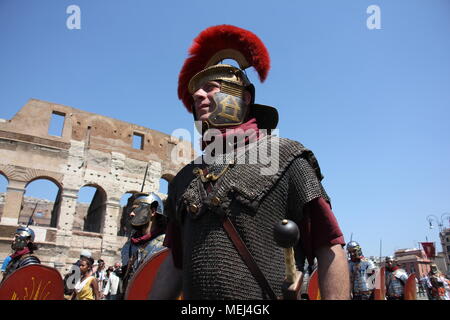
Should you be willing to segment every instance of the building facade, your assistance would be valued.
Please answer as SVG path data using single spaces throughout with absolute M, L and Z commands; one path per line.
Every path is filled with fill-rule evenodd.
M 420 249 L 415 248 L 411 249 L 402 249 L 395 251 L 394 255 L 398 263 L 399 267 L 404 269 L 409 274 L 416 274 L 416 279 L 420 279 L 424 276 L 428 275 L 432 261 L 428 259 L 424 251 Z
M 27 186 L 38 179 L 45 179 L 54 183 L 58 190 L 55 201 L 49 200 L 45 210 L 41 210 L 39 216 L 34 217 L 35 223 L 36 242 L 40 248 L 37 254 L 43 263 L 57 268 L 61 272 L 66 272 L 72 263 L 77 260 L 82 249 L 90 249 L 95 259 L 103 258 L 108 266 L 120 260 L 120 249 L 127 239 L 121 232 L 122 211 L 120 200 L 123 195 L 141 191 L 146 171 L 144 192 L 158 192 L 160 180 L 170 181 L 182 167 L 193 159 L 194 152 L 190 143 L 151 129 L 54 103 L 31 99 L 12 119 L 0 121 L 0 174 L 7 179 L 7 187 L 2 202 L 2 210 L 0 218 L 0 260 L 10 254 L 10 245 L 14 231 L 18 224 L 29 220 L 34 205 L 23 199 Z M 86 212 L 77 202 L 79 190 L 85 186 L 96 188 L 95 195 Z M 50 131 L 55 117 L 63 123 L 60 132 L 55 133 Z M 137 137 L 138 145 L 132 143 Z M 159 194 L 164 200 L 165 194 Z
M 442 247 L 442 255 L 445 261 L 445 270 L 443 269 L 442 268 L 441 272 L 446 273 L 450 278 L 450 228 L 446 228 L 441 231 L 440 232 L 440 239 Z

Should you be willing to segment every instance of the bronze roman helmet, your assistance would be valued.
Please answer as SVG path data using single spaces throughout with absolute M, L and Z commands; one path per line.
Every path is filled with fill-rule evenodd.
M 186 59 L 179 76 L 178 95 L 188 111 L 193 113 L 195 121 L 196 117 L 192 95 L 207 82 L 216 81 L 220 83 L 220 91 L 214 95 L 212 105 L 213 109 L 207 121 L 206 127 L 212 127 L 219 128 L 240 125 L 248 119 L 256 117 L 260 129 L 275 129 L 278 122 L 278 113 L 275 108 L 254 103 L 255 93 L 255 88 L 248 78 L 245 71 L 248 67 L 254 67 L 258 73 L 261 83 L 266 79 L 270 66 L 270 59 L 266 47 L 258 37 L 250 31 L 230 25 L 220 25 L 206 28 L 194 39 L 193 44 L 189 50 L 190 56 Z M 244 100 L 244 94 L 246 90 L 253 96 L 249 109 Z M 220 62 L 226 59 L 231 59 L 237 62 L 238 67 Z

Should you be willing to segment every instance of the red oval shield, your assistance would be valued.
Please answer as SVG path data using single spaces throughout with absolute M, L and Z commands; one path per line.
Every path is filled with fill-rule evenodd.
M 167 257 L 169 253 L 169 249 L 165 248 L 160 251 L 156 253 L 140 266 L 130 280 L 125 293 L 125 300 L 147 300 L 149 294 L 153 285 L 155 279 L 160 266 L 164 261 Z
M 404 288 L 404 300 L 415 300 L 417 299 L 416 294 L 416 278 L 415 274 L 412 274 L 409 276 Z
M 33 264 L 18 269 L 4 279 L 0 286 L 0 300 L 64 300 L 64 288 L 62 276 L 56 269 L 43 265 L 37 264 Z
M 318 273 L 316 268 L 312 273 L 309 280 L 307 292 L 308 292 L 308 296 L 310 300 L 321 300 L 320 290 L 319 288 Z

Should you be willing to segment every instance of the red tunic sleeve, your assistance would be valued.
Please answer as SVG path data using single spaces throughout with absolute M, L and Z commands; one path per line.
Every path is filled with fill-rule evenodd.
M 332 211 L 329 203 L 324 199 L 320 197 L 312 200 L 305 205 L 303 211 L 304 214 L 299 226 L 300 232 L 300 244 L 307 258 L 310 265 L 314 264 L 315 253 L 317 249 L 323 246 L 331 246 L 337 244 L 345 245 L 343 234 L 338 224 L 337 220 Z

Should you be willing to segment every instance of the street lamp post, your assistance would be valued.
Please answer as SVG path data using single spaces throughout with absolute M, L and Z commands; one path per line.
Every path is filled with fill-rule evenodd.
M 440 219 L 434 215 L 429 215 L 427 216 L 427 220 L 429 224 L 429 228 L 432 229 L 433 227 L 433 222 L 434 220 L 437 224 L 439 228 L 439 235 L 442 248 L 443 252 L 445 252 L 444 256 L 447 267 L 447 273 L 450 272 L 450 261 L 449 257 L 448 246 L 446 249 L 445 240 L 443 239 L 446 239 L 444 230 L 445 226 L 445 218 L 447 218 L 448 225 L 450 226 L 450 214 L 448 213 L 443 213 Z
M 444 227 L 444 218 L 447 217 L 449 225 L 450 225 L 450 214 L 448 213 L 442 213 L 440 220 L 437 216 L 433 215 L 429 215 L 427 216 L 427 220 L 429 223 L 429 228 L 432 229 L 433 227 L 433 222 L 434 220 L 437 224 L 439 228 L 439 232 L 443 232 L 442 231 Z

